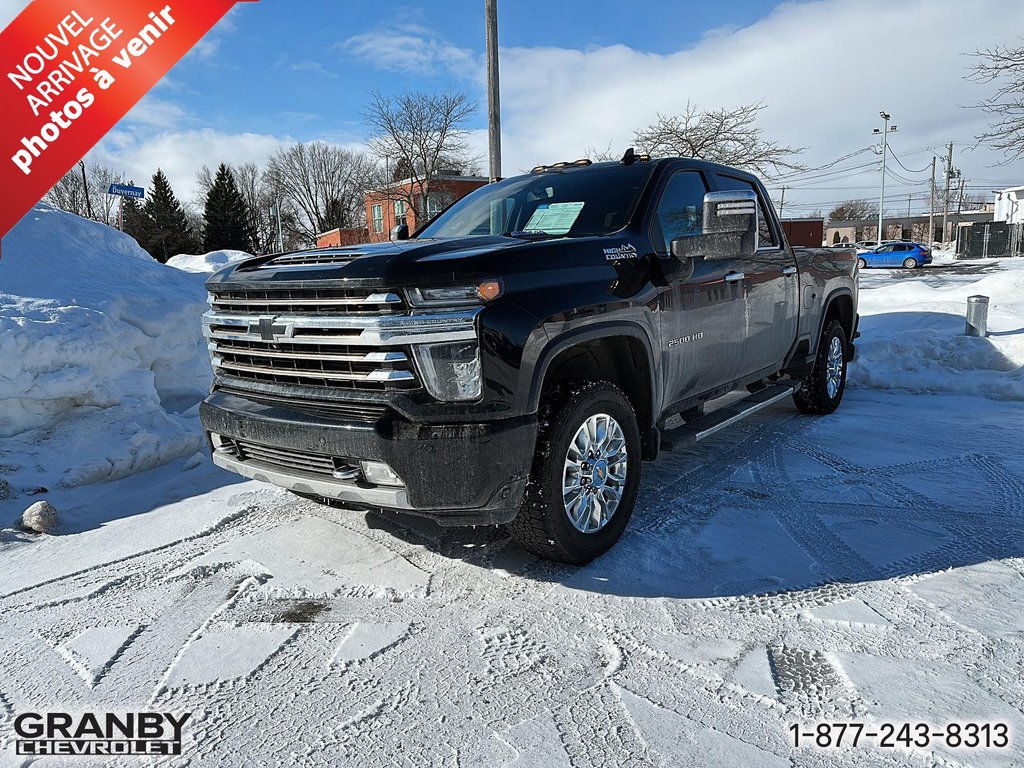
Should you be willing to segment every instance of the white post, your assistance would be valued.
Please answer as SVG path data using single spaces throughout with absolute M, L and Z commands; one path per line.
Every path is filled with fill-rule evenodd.
M 882 132 L 882 153 L 880 195 L 878 221 L 876 240 L 879 247 L 884 239 L 883 232 L 884 200 L 887 147 L 887 135 L 889 131 L 888 125 L 891 115 L 881 110 L 880 115 L 884 121 L 884 126 Z

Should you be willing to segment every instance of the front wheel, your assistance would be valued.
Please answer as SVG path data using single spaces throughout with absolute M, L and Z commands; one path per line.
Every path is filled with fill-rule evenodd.
M 864 269 L 867 267 L 867 263 L 865 259 L 861 258 L 858 258 L 857 261 L 858 269 Z
M 833 319 L 826 325 L 819 343 L 814 365 L 810 374 L 801 380 L 801 387 L 793 395 L 797 408 L 804 413 L 817 414 L 830 414 L 838 408 L 844 394 L 847 377 L 847 366 L 846 357 L 847 339 L 842 324 L 837 320 Z
M 906 258 L 903 263 L 903 267 L 907 269 L 915 269 L 918 265 L 916 260 L 912 258 Z
M 622 535 L 632 513 L 640 480 L 641 458 L 639 430 L 635 413 L 629 401 L 621 390 L 608 382 L 575 382 L 559 387 L 545 397 L 539 415 L 540 429 L 536 453 L 525 497 L 518 516 L 508 527 L 513 538 L 526 549 L 544 558 L 575 565 L 585 564 L 610 549 Z

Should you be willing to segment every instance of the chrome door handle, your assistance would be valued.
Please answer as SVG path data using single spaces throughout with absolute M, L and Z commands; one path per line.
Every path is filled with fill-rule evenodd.
M 724 278 L 726 282 L 734 282 L 741 281 L 745 278 L 745 274 L 742 272 L 731 272 L 726 274 Z
M 796 266 L 787 266 L 782 269 L 782 274 L 787 276 L 791 275 L 796 274 L 797 270 Z

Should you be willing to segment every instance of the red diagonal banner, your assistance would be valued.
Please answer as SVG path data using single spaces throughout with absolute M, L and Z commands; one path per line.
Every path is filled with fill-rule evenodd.
M 4 202 L 0 209 L 0 238 L 6 232 L 142 98 L 168 70 L 234 6 L 233 0 L 34 0 L 0 35 L 0 173 Z

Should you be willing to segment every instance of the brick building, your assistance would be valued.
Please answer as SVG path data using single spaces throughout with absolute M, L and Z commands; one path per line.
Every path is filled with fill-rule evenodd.
M 352 227 L 348 228 L 336 228 L 317 235 L 315 248 L 335 247 L 355 245 L 368 242 L 368 233 L 366 227 Z
M 407 224 L 411 233 L 449 205 L 489 182 L 487 178 L 474 176 L 465 176 L 453 173 L 443 173 L 434 177 L 430 184 L 427 210 L 421 214 L 423 208 L 421 186 L 410 179 L 394 182 L 384 190 L 367 192 L 365 196 L 366 217 L 369 242 L 381 242 L 389 240 L 392 228 L 399 224 Z

